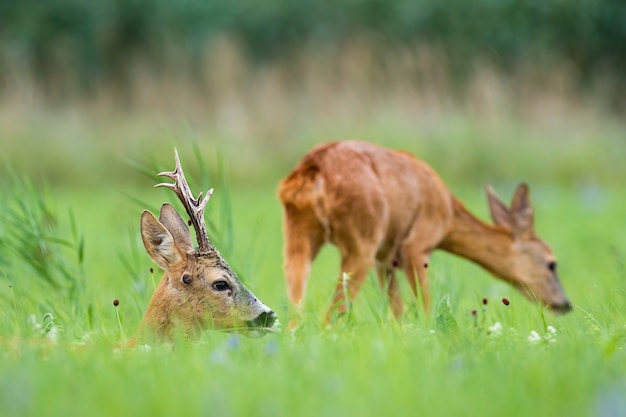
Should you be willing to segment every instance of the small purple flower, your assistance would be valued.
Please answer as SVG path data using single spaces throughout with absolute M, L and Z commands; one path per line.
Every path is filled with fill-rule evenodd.
M 482 300 L 482 304 L 485 305 L 489 304 L 488 303 L 488 299 L 487 298 L 483 298 Z
M 506 306 L 508 306 L 510 304 L 510 300 L 509 302 L 508 298 L 504 297 L 503 299 L 502 297 L 502 303 Z
M 265 347 L 265 351 L 268 356 L 272 356 L 278 353 L 279 347 L 278 343 L 274 340 L 269 340 Z
M 228 347 L 230 350 L 234 350 L 240 347 L 241 343 L 241 338 L 237 335 L 232 334 L 228 336 L 227 343 Z
M 113 301 L 113 305 L 116 307 L 118 307 L 119 303 L 119 300 L 118 299 L 114 299 Z

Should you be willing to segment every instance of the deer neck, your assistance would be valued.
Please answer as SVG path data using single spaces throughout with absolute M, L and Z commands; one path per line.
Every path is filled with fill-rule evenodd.
M 453 209 L 454 215 L 451 229 L 440 245 L 439 248 L 474 262 L 497 276 L 502 277 L 510 276 L 510 272 L 512 268 L 512 253 L 513 237 L 511 232 L 501 227 L 488 224 L 480 220 L 467 210 L 462 203 L 453 198 Z
M 168 313 L 171 309 L 169 297 L 167 297 L 167 290 L 168 276 L 165 274 L 154 293 L 150 301 L 142 321 L 142 331 L 146 331 L 159 338 L 162 338 L 165 334 L 169 332 L 171 323 Z

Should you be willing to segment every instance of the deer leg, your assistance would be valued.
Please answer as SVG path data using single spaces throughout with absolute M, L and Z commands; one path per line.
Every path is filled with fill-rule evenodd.
M 369 270 L 373 256 L 357 256 L 351 254 L 342 258 L 341 271 L 341 275 L 335 289 L 335 295 L 329 308 L 325 318 L 325 323 L 329 323 L 334 312 L 341 314 L 347 312 L 352 301 L 360 290 L 361 286 L 365 279 Z
M 431 303 L 427 273 L 428 265 L 430 254 L 423 252 L 419 252 L 416 254 L 405 254 L 405 264 L 403 268 L 413 294 L 418 299 L 420 294 L 421 296 L 423 307 L 426 314 L 429 314 L 431 309 Z M 419 281 L 420 293 L 418 294 L 417 284 Z
M 284 234 L 284 268 L 288 292 L 288 297 L 290 302 L 295 309 L 297 313 L 301 313 L 305 293 L 310 270 L 311 263 L 317 255 L 324 241 L 323 229 L 314 217 L 305 213 L 299 213 L 291 211 L 285 211 Z
M 299 243 L 291 242 L 285 255 L 285 263 L 284 267 L 288 292 L 288 298 L 293 307 L 300 313 L 302 308 L 311 265 L 319 250 L 319 246 L 307 239 L 302 239 Z
M 399 289 L 398 283 L 395 272 L 395 270 L 392 266 L 391 268 L 382 262 L 377 262 L 377 273 L 380 286 L 387 294 L 390 306 L 395 318 L 399 321 L 404 311 L 404 304 Z

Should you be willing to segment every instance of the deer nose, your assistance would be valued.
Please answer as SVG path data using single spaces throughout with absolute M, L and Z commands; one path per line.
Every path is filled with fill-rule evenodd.
M 572 302 L 566 301 L 563 303 L 557 304 L 553 304 L 552 303 L 551 308 L 555 313 L 560 314 L 564 314 L 570 312 L 573 308 L 573 307 L 571 303 Z
M 269 328 L 273 326 L 276 321 L 278 317 L 272 310 L 267 312 L 263 312 L 256 317 L 252 322 L 253 327 L 265 328 Z

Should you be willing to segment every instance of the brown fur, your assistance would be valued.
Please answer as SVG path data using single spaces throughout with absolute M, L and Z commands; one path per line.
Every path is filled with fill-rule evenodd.
M 235 275 L 216 249 L 212 248 L 207 252 L 200 252 L 194 249 L 188 227 L 172 206 L 168 204 L 164 204 L 158 221 L 149 211 L 144 211 L 141 218 L 141 229 L 144 245 L 152 260 L 165 271 L 164 275 L 149 304 L 141 326 L 142 333 L 150 333 L 160 339 L 170 339 L 175 328 L 181 333 L 193 335 L 206 328 L 236 331 L 255 336 L 264 334 L 275 323 L 276 315 L 253 295 Z M 224 282 L 229 287 L 225 290 L 219 290 L 215 286 L 218 281 Z
M 380 283 L 387 291 L 393 313 L 399 318 L 404 308 L 395 277 L 395 267 L 401 268 L 406 275 L 414 296 L 418 295 L 418 281 L 424 306 L 428 312 L 431 305 L 427 276 L 428 261 L 432 250 L 442 249 L 476 262 L 496 276 L 509 282 L 525 294 L 561 312 L 571 308 L 555 273 L 549 270 L 548 264 L 555 261 L 550 248 L 534 234 L 533 217 L 528 188 L 525 184 L 518 186 L 510 209 L 488 188 L 489 205 L 495 225 L 489 225 L 477 219 L 454 197 L 434 170 L 424 162 L 405 152 L 395 151 L 365 142 L 345 141 L 320 145 L 305 155 L 299 164 L 279 185 L 279 195 L 284 211 L 284 266 L 290 302 L 299 310 L 303 301 L 311 264 L 325 241 L 338 246 L 341 257 L 341 271 L 352 275 L 347 283 L 350 297 L 355 297 L 371 266 L 376 265 Z M 341 313 L 346 309 L 343 281 L 340 277 L 327 317 L 327 321 L 336 306 Z

